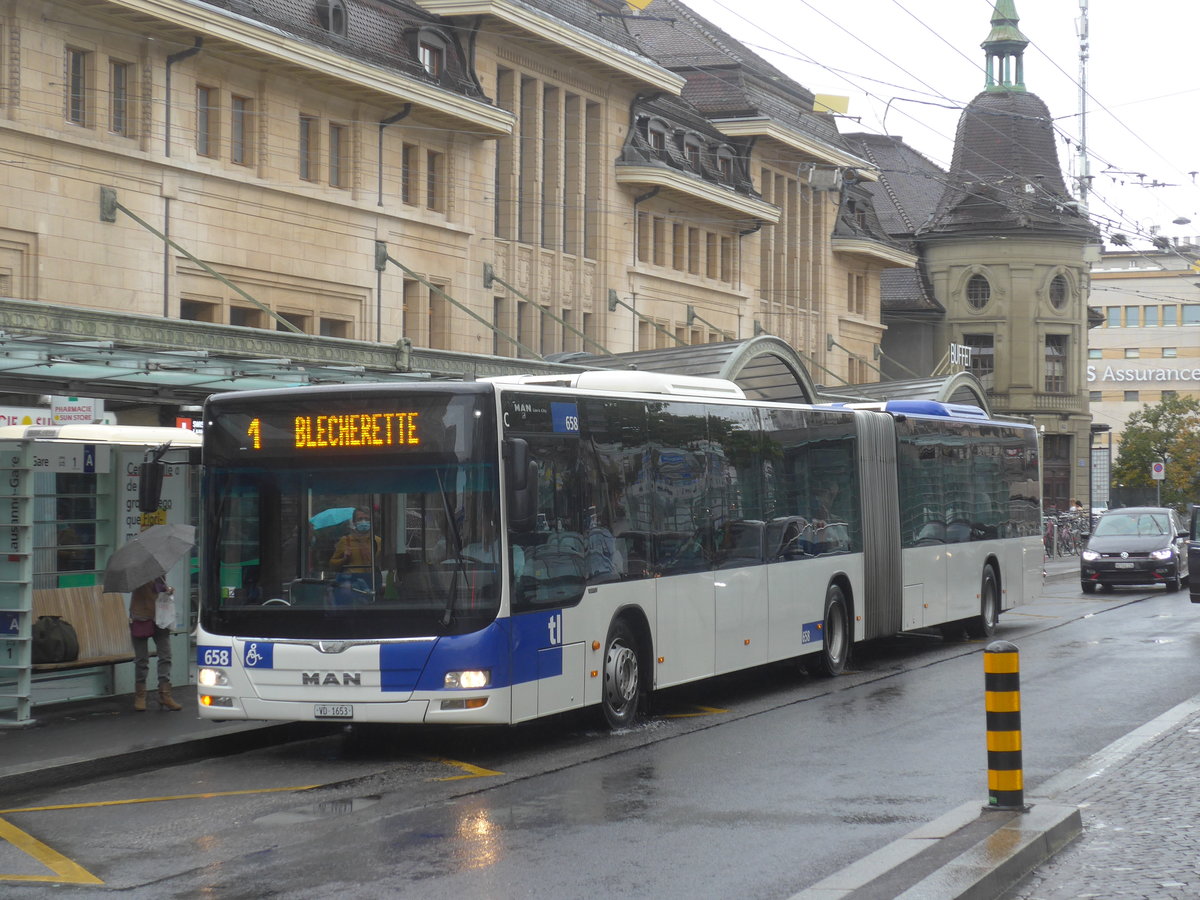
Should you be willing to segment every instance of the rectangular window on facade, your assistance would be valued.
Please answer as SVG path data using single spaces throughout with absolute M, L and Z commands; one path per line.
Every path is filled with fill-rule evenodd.
M 308 316 L 301 314 L 282 312 L 278 312 L 279 317 L 283 319 L 302 332 L 307 334 L 310 320 Z M 291 331 L 281 322 L 275 319 L 275 331 Z
M 248 307 L 231 306 L 229 310 L 229 324 L 234 326 L 260 328 L 263 314 L 260 310 Z
M 446 175 L 444 154 L 431 150 L 426 152 L 425 195 L 425 205 L 427 209 L 437 211 L 445 210 Z
M 653 261 L 656 266 L 665 266 L 666 244 L 666 221 L 661 217 L 655 216 L 653 220 Z
M 1089 348 L 1088 353 L 1088 359 L 1103 359 L 1102 350 L 1097 348 Z
M 1182 312 L 1181 325 L 1200 325 L 1200 304 L 1184 304 L 1182 308 Z
M 88 123 L 88 103 L 90 87 L 90 72 L 91 54 L 87 51 L 67 47 L 65 60 L 66 72 L 66 106 L 65 113 L 67 122 L 85 127 Z
M 721 272 L 720 277 L 722 281 L 731 282 L 733 278 L 733 242 L 731 238 L 725 237 L 721 237 L 720 242 L 721 266 Z
M 1112 306 L 1107 308 L 1106 327 L 1120 327 L 1121 321 L 1121 307 Z
M 215 303 L 181 298 L 179 318 L 183 320 L 216 323 L 218 319 L 219 306 Z
M 1147 327 L 1153 327 L 1158 325 L 1159 313 L 1158 307 L 1154 306 L 1146 306 L 1143 311 L 1144 319 L 1144 325 Z
M 686 266 L 686 244 L 685 227 L 680 224 L 672 224 L 672 267 L 676 270 L 683 271 Z
M 1178 392 L 1174 390 L 1162 390 L 1161 393 L 1160 400 L 1164 401 L 1178 398 Z
M 319 321 L 319 332 L 321 336 L 339 338 L 349 338 L 351 322 L 344 320 L 321 317 Z
M 1162 325 L 1170 327 L 1177 325 L 1177 311 L 1179 307 L 1172 305 L 1162 307 Z
M 1123 392 L 1123 400 L 1126 402 L 1139 402 L 1139 392 L 1136 390 L 1127 390 Z
M 1136 359 L 1140 358 L 1140 348 L 1124 348 L 1124 358 L 1129 359 Z
M 1067 389 L 1066 370 L 1067 348 L 1068 335 L 1046 335 L 1044 349 L 1044 365 L 1045 371 L 1044 390 L 1049 393 L 1065 393 Z
M 687 229 L 688 235 L 688 247 L 687 254 L 688 258 L 687 271 L 691 274 L 699 274 L 700 270 L 700 234 L 699 229 L 690 227 Z
M 1177 358 L 1177 347 L 1163 347 L 1161 352 L 1162 358 Z
M 637 243 L 637 261 L 642 262 L 649 262 L 652 257 L 652 227 L 651 218 L 648 213 L 638 211 L 635 222 Z
M 209 157 L 215 156 L 218 137 L 218 94 L 215 88 L 197 84 L 196 93 L 196 151 L 198 155 Z
M 130 137 L 133 132 L 133 126 L 131 92 L 133 81 L 133 65 L 114 60 L 110 62 L 110 93 L 109 128 L 112 133 Z
M 1097 390 L 1095 391 L 1089 391 L 1089 403 L 1097 403 L 1102 402 L 1102 392 Z
M 334 187 L 344 188 L 348 186 L 349 173 L 348 168 L 349 151 L 347 130 L 344 125 L 336 124 L 329 124 L 329 184 Z
M 1124 319 L 1123 323 L 1124 327 L 1138 327 L 1140 323 L 1140 319 L 1139 314 L 1140 308 L 1136 306 L 1126 306 L 1124 309 Z
M 984 387 L 989 389 L 993 387 L 995 364 L 994 334 L 964 334 L 963 339 L 963 344 L 971 349 L 971 353 L 968 371 L 980 380 Z
M 235 95 L 231 99 L 230 142 L 230 158 L 233 163 L 240 165 L 250 165 L 252 161 L 253 117 L 253 105 L 251 99 Z
M 418 169 L 418 148 L 412 144 L 404 143 L 401 150 L 401 179 L 400 190 L 402 202 L 409 205 L 416 205 L 418 194 L 417 180 L 419 176 Z
M 319 120 L 315 117 L 301 114 L 299 118 L 299 147 L 299 163 L 298 174 L 301 179 L 307 181 L 316 181 L 319 173 Z

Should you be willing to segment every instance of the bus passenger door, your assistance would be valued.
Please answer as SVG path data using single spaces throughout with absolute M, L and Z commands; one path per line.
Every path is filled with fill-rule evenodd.
M 693 541 L 693 536 L 661 534 L 656 536 L 662 545 L 658 553 L 659 559 L 669 560 L 658 569 L 659 577 L 655 579 L 657 620 L 657 656 L 663 660 L 657 664 L 656 687 L 664 687 L 711 675 L 714 671 L 714 573 L 709 565 L 707 548 L 699 542 L 692 546 L 680 543 L 675 549 L 665 546 L 676 541 Z
M 763 546 L 765 522 L 744 520 L 726 523 L 718 537 L 714 581 L 716 635 L 715 660 L 717 673 L 732 671 L 767 662 L 768 569 L 763 563 Z

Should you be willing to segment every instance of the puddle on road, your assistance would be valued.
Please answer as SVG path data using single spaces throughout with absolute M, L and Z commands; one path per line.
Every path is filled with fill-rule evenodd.
M 255 820 L 256 824 L 269 825 L 291 825 L 302 824 L 320 820 L 326 820 L 361 811 L 379 802 L 380 797 L 376 796 L 349 798 L 321 801 L 294 809 L 268 814 Z

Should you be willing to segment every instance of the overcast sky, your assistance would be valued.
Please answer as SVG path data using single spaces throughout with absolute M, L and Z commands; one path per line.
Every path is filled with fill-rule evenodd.
M 850 97 L 848 113 L 862 121 L 841 121 L 840 130 L 898 135 L 943 168 L 948 168 L 960 108 L 984 88 L 984 52 L 979 45 L 989 34 L 993 0 L 684 0 L 689 5 L 814 92 Z M 1195 17 L 1193 4 L 1184 0 L 1087 0 L 1089 33 L 1087 142 L 1093 178 L 1088 207 L 1104 233 L 1180 236 L 1200 236 L 1200 126 L 1194 125 L 1200 90 L 1195 64 Z M 1025 52 L 1025 87 L 1046 101 L 1059 132 L 1058 157 L 1068 184 L 1074 186 L 1078 165 L 1081 0 L 1015 0 L 1020 29 L 1031 43 Z M 1192 222 L 1173 224 L 1178 217 Z

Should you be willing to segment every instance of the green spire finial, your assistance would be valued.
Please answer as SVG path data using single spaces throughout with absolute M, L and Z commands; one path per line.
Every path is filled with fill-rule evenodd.
M 986 91 L 1024 91 L 1023 64 L 1023 52 L 1029 41 L 1018 28 L 1019 18 L 1016 11 L 1014 0 L 997 0 L 991 20 L 992 28 L 987 38 L 980 46 L 986 51 Z

